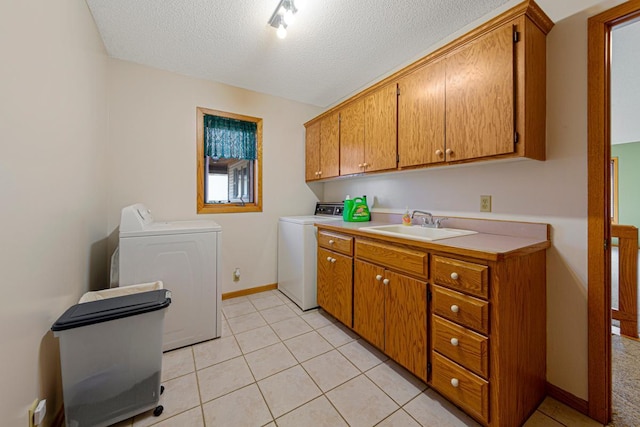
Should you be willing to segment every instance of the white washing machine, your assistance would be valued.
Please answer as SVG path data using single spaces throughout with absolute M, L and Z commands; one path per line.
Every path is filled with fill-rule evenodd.
M 136 204 L 123 208 L 121 216 L 118 256 L 119 286 L 124 286 L 155 281 L 162 281 L 165 288 L 172 292 L 172 304 L 165 317 L 163 340 L 163 351 L 174 349 L 219 337 L 221 333 L 221 228 L 216 222 L 207 220 L 164 222 L 155 222 L 149 210 L 143 204 Z
M 316 267 L 317 261 L 317 235 L 314 223 L 333 221 L 342 221 L 343 203 L 317 203 L 315 215 L 280 217 L 278 227 L 278 289 L 303 310 L 307 310 L 317 307 Z

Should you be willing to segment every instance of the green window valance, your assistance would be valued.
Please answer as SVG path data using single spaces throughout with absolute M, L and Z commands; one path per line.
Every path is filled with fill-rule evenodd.
M 204 147 L 205 155 L 214 158 L 229 158 L 251 160 L 256 160 L 256 139 L 257 123 L 245 121 L 225 117 L 208 115 L 204 114 Z

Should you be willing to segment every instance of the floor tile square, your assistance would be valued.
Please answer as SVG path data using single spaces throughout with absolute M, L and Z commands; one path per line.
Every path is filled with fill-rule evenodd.
M 305 362 L 302 365 L 307 372 L 323 391 L 326 392 L 360 374 L 360 371 L 353 365 L 340 353 L 336 349 L 316 357 Z
M 163 382 L 195 371 L 195 368 L 193 352 L 191 347 L 188 347 L 180 349 L 174 350 L 162 354 L 162 368 L 161 381 Z
M 205 422 L 207 426 L 255 427 L 264 425 L 273 420 L 268 408 L 256 384 L 251 385 L 223 396 L 203 405 L 203 410 Z
M 285 304 L 280 298 L 274 295 L 271 295 L 266 297 L 252 300 L 251 301 L 255 308 L 260 311 L 263 310 Z
M 387 417 L 399 408 L 396 403 L 379 389 L 367 378 L 363 374 L 330 391 L 326 395 L 351 427 L 368 427 L 373 426 Z
M 426 384 L 413 375 L 408 371 L 393 361 L 387 361 L 386 363 L 376 366 L 364 374 L 370 379 L 397 403 L 401 406 L 408 402 L 427 388 Z
M 258 349 L 280 342 L 280 340 L 276 334 L 272 330 L 269 326 L 264 326 L 262 327 L 245 332 L 237 334 L 235 336 L 241 349 L 244 354 L 249 353 Z
M 152 410 L 145 412 L 134 417 L 133 427 L 146 427 L 160 422 L 193 408 L 197 407 L 201 404 L 198 391 L 198 387 L 195 373 L 192 373 L 164 382 L 165 390 L 161 396 L 158 405 L 164 406 L 164 410 L 159 417 L 155 417 Z
M 282 342 L 278 343 L 261 349 L 245 355 L 245 358 L 256 380 L 260 380 L 294 366 L 298 363 Z
M 234 334 L 238 334 L 243 332 L 263 326 L 268 325 L 257 311 L 253 313 L 247 314 L 232 318 L 227 320 L 230 328 Z
M 284 303 L 295 312 L 297 315 L 301 315 L 304 313 L 297 304 L 296 304 L 290 300 L 289 301 Z
M 204 342 L 193 346 L 193 350 L 195 358 L 196 369 L 201 369 L 215 364 L 241 355 L 242 353 L 236 341 L 235 337 L 230 336 Z
M 544 414 L 537 410 L 526 422 L 522 427 L 562 427 L 565 425 L 558 422 L 552 418 Z
M 228 321 L 228 319 L 244 315 L 251 313 L 256 312 L 256 310 L 252 303 L 248 300 L 234 304 L 223 306 L 222 310 Z
M 243 357 L 239 357 L 211 366 L 197 372 L 198 382 L 202 401 L 206 402 L 236 390 L 254 382 L 254 378 Z
M 336 322 L 337 320 L 323 310 L 319 309 L 304 313 L 300 316 L 313 328 L 318 329 Z
M 466 426 L 481 426 L 433 390 L 428 389 L 419 395 L 404 406 L 403 409 L 422 425 L 427 426 L 457 427 Z
M 348 427 L 346 423 L 335 409 L 325 397 L 321 396 L 306 404 L 296 409 L 277 419 L 277 423 L 278 427 L 296 427 L 312 425 L 315 427 L 339 427 L 343 426 Z
M 223 318 L 221 324 L 222 322 L 221 329 L 221 337 L 227 337 L 232 335 L 232 333 L 231 329 L 230 329 L 227 321 Z
M 199 406 L 179 414 L 166 420 L 154 425 L 154 427 L 186 427 L 184 426 L 193 427 L 204 427 L 204 421 L 202 412 L 202 408 Z
M 359 337 L 353 332 L 341 324 L 336 323 L 321 328 L 317 330 L 327 341 L 335 347 L 339 347 L 350 342 L 355 340 Z
M 222 301 L 222 308 L 238 304 L 242 302 L 246 302 L 250 299 L 246 296 L 239 296 L 241 297 L 236 297 L 223 300 Z
M 321 395 L 322 393 L 309 376 L 299 364 L 284 371 L 262 380 L 257 383 L 272 413 L 276 418 Z
M 301 335 L 307 332 L 312 331 L 312 328 L 303 320 L 299 316 L 294 318 L 288 319 L 272 324 L 271 326 L 276 333 L 283 341 L 296 336 Z
M 297 316 L 293 311 L 293 310 L 283 303 L 282 305 L 277 306 L 263 310 L 260 313 L 269 325 L 286 319 L 293 318 Z
M 400 409 L 385 419 L 380 423 L 375 426 L 377 427 L 421 427 L 419 423 L 412 418 L 404 410 Z
M 299 362 L 303 362 L 314 357 L 333 349 L 333 347 L 320 335 L 315 331 L 313 331 L 287 340 L 284 343 Z
M 359 340 L 351 342 L 337 348 L 338 350 L 359 369 L 364 372 L 388 360 L 388 357 L 365 341 L 361 339 Z

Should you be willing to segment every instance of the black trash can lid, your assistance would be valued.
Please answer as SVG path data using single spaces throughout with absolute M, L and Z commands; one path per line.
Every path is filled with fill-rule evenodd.
M 99 300 L 85 303 L 77 304 L 69 308 L 51 327 L 51 331 L 61 331 L 108 321 L 137 315 L 162 309 L 168 307 L 171 302 L 171 292 L 165 289 L 143 292 Z

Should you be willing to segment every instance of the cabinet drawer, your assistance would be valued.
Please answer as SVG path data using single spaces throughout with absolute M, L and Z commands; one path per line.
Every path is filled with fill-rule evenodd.
M 458 292 L 435 285 L 432 285 L 432 309 L 433 313 L 467 327 L 487 335 L 489 331 L 489 303 L 485 301 L 462 294 Z
M 384 244 L 371 241 L 356 239 L 356 257 L 360 259 L 365 260 L 387 267 L 394 268 L 403 272 L 426 277 L 428 270 L 428 257 L 426 253 L 409 249 L 406 249 Z
M 433 365 L 432 372 L 432 384 L 434 388 L 475 417 L 486 422 L 489 422 L 489 383 L 453 362 L 433 351 L 432 356 Z
M 483 265 L 476 264 L 439 256 L 433 256 L 431 276 L 434 283 L 443 285 L 457 289 L 470 294 L 484 298 L 488 298 L 488 267 Z
M 432 348 L 452 360 L 486 379 L 488 378 L 488 338 L 437 316 L 433 316 L 431 333 L 432 341 Z
M 325 231 L 318 231 L 318 242 L 319 246 L 350 256 L 354 255 L 353 254 L 353 237 L 348 236 L 344 235 L 336 234 Z

